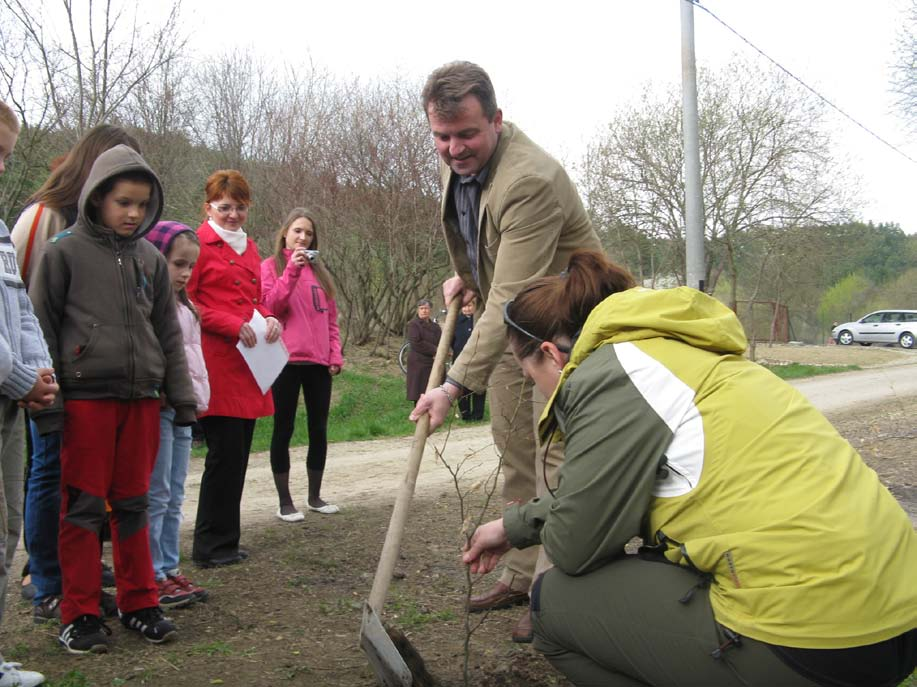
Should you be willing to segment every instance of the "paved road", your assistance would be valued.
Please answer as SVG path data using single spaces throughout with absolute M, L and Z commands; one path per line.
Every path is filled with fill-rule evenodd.
M 917 395 L 917 363 L 876 368 L 859 371 L 826 375 L 792 382 L 815 406 L 825 413 L 830 413 L 858 405 L 887 400 L 896 397 L 906 398 Z

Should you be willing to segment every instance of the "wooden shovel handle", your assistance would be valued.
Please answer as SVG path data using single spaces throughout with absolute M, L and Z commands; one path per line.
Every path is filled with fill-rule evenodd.
M 418 473 L 429 431 L 430 417 L 425 413 L 417 422 L 404 477 L 399 489 L 369 598 L 369 605 L 377 615 L 381 614 L 396 561 L 398 557 L 410 503 L 414 492 Z M 456 297 L 451 302 L 442 331 L 426 391 L 428 393 L 443 383 L 445 374 L 445 361 L 450 349 L 459 312 L 461 308 L 461 297 Z

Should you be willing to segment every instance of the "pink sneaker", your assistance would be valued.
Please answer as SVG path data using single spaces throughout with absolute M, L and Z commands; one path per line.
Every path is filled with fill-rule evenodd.
M 209 596 L 207 590 L 195 584 L 182 574 L 178 573 L 177 574 L 167 576 L 169 580 L 175 583 L 180 589 L 193 595 L 196 600 L 201 602 L 206 601 Z
M 159 604 L 160 607 L 170 609 L 184 607 L 194 602 L 197 599 L 193 593 L 182 588 L 171 578 L 167 577 L 165 580 L 157 581 Z

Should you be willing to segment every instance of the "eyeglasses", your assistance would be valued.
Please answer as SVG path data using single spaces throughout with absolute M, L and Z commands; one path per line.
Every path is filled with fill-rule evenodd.
M 525 336 L 539 343 L 545 343 L 544 339 L 533 334 L 522 327 L 513 320 L 510 314 L 510 309 L 515 299 L 510 299 L 503 305 L 503 320 L 506 325 L 514 329 Z M 565 345 L 552 342 L 560 352 L 567 354 L 571 353 L 571 348 Z
M 212 209 L 221 214 L 229 214 L 234 210 L 239 214 L 244 214 L 249 210 L 249 206 L 244 204 L 236 205 L 224 204 L 216 205 L 212 202 L 208 204 Z

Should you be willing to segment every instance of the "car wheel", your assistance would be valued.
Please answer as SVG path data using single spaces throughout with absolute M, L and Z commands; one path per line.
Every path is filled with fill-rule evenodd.
M 899 338 L 899 343 L 902 348 L 909 349 L 913 348 L 915 345 L 915 336 L 909 332 L 904 332 Z
M 842 330 L 839 334 L 837 338 L 837 342 L 842 345 L 850 345 L 855 341 L 851 332 L 847 330 Z

